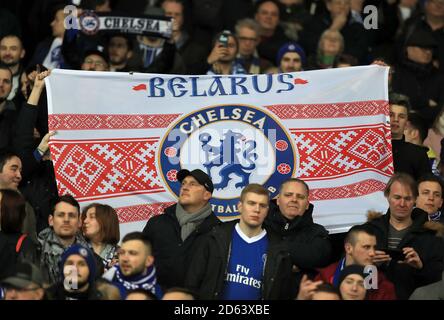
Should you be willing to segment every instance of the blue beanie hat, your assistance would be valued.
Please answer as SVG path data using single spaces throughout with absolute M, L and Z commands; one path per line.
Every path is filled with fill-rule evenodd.
M 280 48 L 277 54 L 276 61 L 276 66 L 280 67 L 279 66 L 283 56 L 288 52 L 294 52 L 298 53 L 301 59 L 302 65 L 305 65 L 306 61 L 306 56 L 303 48 L 295 42 L 289 42 L 280 47 Z
M 91 286 L 96 278 L 96 271 L 97 269 L 96 264 L 96 260 L 92 251 L 88 248 L 82 245 L 78 244 L 74 244 L 68 248 L 64 251 L 61 257 L 60 266 L 62 280 L 64 280 L 64 275 L 63 270 L 67 259 L 72 255 L 78 255 L 84 258 L 88 266 L 89 270 L 89 274 L 88 281 Z

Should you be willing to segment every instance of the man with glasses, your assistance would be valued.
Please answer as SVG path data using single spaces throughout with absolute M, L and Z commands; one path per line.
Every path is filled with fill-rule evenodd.
M 25 261 L 24 263 L 18 263 L 14 273 L 0 282 L 0 291 L 3 289 L 5 300 L 43 300 L 45 297 L 45 291 L 43 287 L 43 278 L 39 269 L 34 265 Z
M 167 289 L 173 287 L 183 287 L 186 270 L 188 269 L 189 261 L 191 255 L 201 240 L 212 228 L 220 222 L 213 212 L 209 200 L 211 199 L 214 187 L 210 177 L 200 169 L 196 169 L 191 171 L 182 168 L 177 175 L 177 180 L 181 185 L 178 203 L 166 208 L 163 214 L 151 218 L 147 223 L 143 231 L 150 241 L 152 245 L 158 276 L 158 280 L 163 289 Z
M 90 71 L 109 71 L 109 67 L 108 58 L 105 53 L 99 50 L 90 50 L 85 53 L 84 59 L 81 65 L 81 70 Z
M 264 73 L 269 68 L 273 65 L 267 60 L 260 57 L 257 52 L 257 47 L 259 43 L 260 39 L 260 31 L 261 29 L 258 23 L 252 19 L 247 18 L 238 21 L 235 27 L 236 36 L 238 40 L 239 46 L 238 55 L 237 53 L 236 61 L 242 65 L 246 71 L 250 74 L 259 74 Z

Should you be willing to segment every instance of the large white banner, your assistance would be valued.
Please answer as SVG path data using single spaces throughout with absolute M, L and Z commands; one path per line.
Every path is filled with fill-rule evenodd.
M 388 113 L 387 68 L 376 66 L 367 66 L 274 75 L 198 76 L 142 74 L 56 70 L 46 79 L 49 109 L 49 128 L 58 132 L 51 143 L 59 194 L 70 193 L 84 206 L 92 202 L 106 203 L 117 209 L 123 235 L 129 231 L 142 230 L 147 219 L 163 212 L 164 208 L 176 202 L 180 186 L 175 174 L 182 168 L 193 169 L 199 168 L 209 173 L 215 185 L 212 202 L 214 211 L 223 219 L 230 219 L 237 216 L 236 204 L 242 188 L 249 183 L 260 183 L 267 187 L 273 197 L 277 195 L 280 183 L 291 177 L 298 177 L 306 181 L 310 187 L 310 200 L 315 206 L 314 219 L 334 233 L 346 231 L 351 225 L 364 222 L 367 209 L 385 211 L 387 206 L 382 191 L 393 171 Z

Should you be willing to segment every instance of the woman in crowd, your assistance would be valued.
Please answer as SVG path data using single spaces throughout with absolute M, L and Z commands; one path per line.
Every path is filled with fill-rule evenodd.
M 84 237 L 88 240 L 90 245 L 93 250 L 103 261 L 105 271 L 109 269 L 114 264 L 117 262 L 117 254 L 118 244 L 120 237 L 118 216 L 115 210 L 108 205 L 96 203 L 93 203 L 83 209 L 81 218 L 82 220 L 82 228 Z

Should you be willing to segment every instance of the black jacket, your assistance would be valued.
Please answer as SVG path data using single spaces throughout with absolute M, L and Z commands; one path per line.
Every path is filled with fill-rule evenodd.
M 439 224 L 436 222 L 428 222 L 428 218 L 427 213 L 416 207 L 412 213 L 412 218 L 413 222 L 411 228 L 398 245 L 398 250 L 407 247 L 413 247 L 420 257 L 424 267 L 420 270 L 415 269 L 405 264 L 401 264 L 392 260 L 388 265 L 384 266 L 387 277 L 394 283 L 398 299 L 407 299 L 417 287 L 423 286 L 439 280 L 444 269 L 444 246 L 443 239 L 436 236 L 436 230 L 430 227 L 431 224 Z M 377 249 L 385 251 L 388 247 L 388 242 L 390 210 L 384 215 L 380 215 L 368 222 L 368 224 L 374 227 L 377 239 Z
M 48 217 L 52 212 L 52 206 L 58 195 L 53 165 L 51 161 L 38 161 L 34 156 L 35 145 L 33 135 L 33 129 L 37 120 L 39 111 L 39 107 L 25 104 L 21 108 L 17 122 L 17 133 L 14 140 L 15 151 L 21 158 L 23 167 L 22 176 L 22 182 L 20 185 L 20 190 L 29 203 L 33 208 L 35 212 L 37 234 L 48 226 Z
M 13 251 L 9 250 L 9 245 L 6 236 L 0 232 L 0 261 L 7 261 L 12 260 L 14 257 Z M 4 279 L 13 273 L 15 269 L 15 266 L 8 264 L 4 263 L 0 263 L 0 280 Z
M 22 235 L 21 233 L 5 233 L 0 230 L 0 280 L 5 277 L 12 274 L 15 270 L 17 262 L 29 262 L 37 265 L 38 260 L 37 253 L 37 248 L 34 242 L 28 236 L 22 240 L 21 244 L 18 248 L 18 241 Z
M 393 75 L 392 86 L 393 91 L 408 96 L 413 110 L 420 114 L 425 120 L 428 127 L 431 127 L 436 117 L 439 113 L 444 105 L 444 92 L 443 87 L 444 79 L 444 75 L 439 73 L 437 68 L 431 63 L 425 65 L 413 62 L 405 57 L 399 64 L 394 67 L 396 71 Z M 430 105 L 430 100 L 432 100 L 438 105 L 436 106 Z
M 10 101 L 6 101 L 5 108 L 6 109 L 0 110 L 0 153 L 10 152 L 13 144 L 13 138 L 15 131 L 15 125 L 17 117 L 17 112 L 14 104 Z
M 270 210 L 264 222 L 264 228 L 272 230 L 281 236 L 294 264 L 300 269 L 313 269 L 326 266 L 330 262 L 331 250 L 331 245 L 328 236 L 328 231 L 322 226 L 313 222 L 312 214 L 314 206 L 310 203 L 309 207 L 302 216 L 297 217 L 293 220 L 289 221 L 282 214 L 273 200 L 270 204 Z
M 286 43 L 291 40 L 286 36 L 282 27 L 278 25 L 274 33 L 271 37 L 266 37 L 268 38 L 263 37 L 257 48 L 259 56 L 273 63 L 276 63 L 276 58 L 280 48 Z
M 64 287 L 64 283 L 58 282 L 46 289 L 46 293 L 48 300 L 101 300 L 101 296 L 100 292 L 96 289 L 96 285 L 90 286 L 87 291 L 83 292 L 70 292 L 66 291 Z
M 400 140 L 392 140 L 392 147 L 394 168 L 395 172 L 402 172 L 406 173 L 410 175 L 416 180 L 422 176 L 426 174 L 431 174 L 431 169 L 426 149 L 422 147 L 405 141 L 404 137 Z
M 207 236 L 199 249 L 195 251 L 186 279 L 185 286 L 197 292 L 200 299 L 210 300 L 221 298 L 227 272 L 233 231 L 238 220 L 224 223 L 213 229 Z M 292 265 L 289 253 L 285 249 L 282 244 L 280 237 L 271 230 L 267 230 L 267 234 L 269 243 L 264 271 L 264 276 L 261 292 L 262 299 L 270 300 L 273 299 L 288 299 L 292 298 L 293 286 L 291 279 L 291 271 Z
M 214 226 L 220 223 L 220 220 L 213 214 L 207 217 L 188 237 L 184 242 L 181 238 L 181 229 L 175 213 L 176 208 L 176 204 L 167 208 L 163 214 L 154 217 L 148 220 L 143 232 L 150 240 L 152 244 L 157 274 L 157 279 L 163 290 L 172 287 L 183 286 L 186 272 L 193 252 L 205 234 L 209 232 Z

